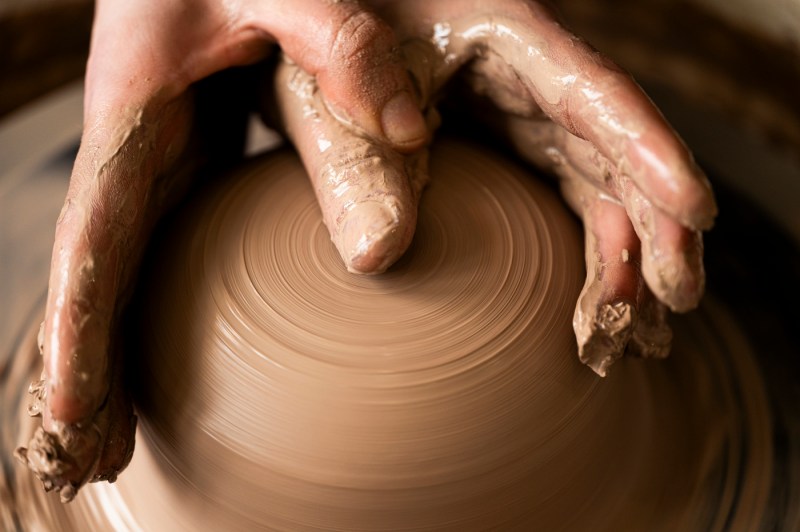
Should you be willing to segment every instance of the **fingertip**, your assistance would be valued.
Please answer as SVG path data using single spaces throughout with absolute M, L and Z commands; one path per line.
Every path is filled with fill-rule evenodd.
M 649 287 L 657 299 L 669 307 L 673 312 L 684 313 L 697 308 L 704 292 L 704 275 L 698 275 L 683 260 L 662 260 L 657 266 L 644 268 L 644 277 Z
M 634 182 L 656 206 L 686 227 L 697 230 L 707 230 L 712 227 L 717 213 L 717 205 L 710 182 L 703 171 L 697 164 L 686 146 L 668 126 L 664 125 L 663 130 L 655 132 L 630 144 L 629 154 L 631 158 L 629 171 Z
M 682 225 L 693 230 L 701 230 L 706 231 L 712 228 L 718 212 L 716 201 L 711 184 L 702 169 L 692 161 L 688 169 L 683 171 L 684 175 L 683 179 L 676 179 L 679 186 L 679 198 L 658 206 L 666 212 L 670 212 L 670 207 L 675 207 L 678 221 Z
M 586 301 L 591 298 L 591 289 L 582 294 L 577 307 L 574 323 L 576 335 L 578 339 L 579 359 L 601 377 L 605 377 L 610 366 L 623 355 L 636 322 L 636 310 L 632 303 L 621 300 L 610 303 L 600 304 L 596 301 Z
M 365 201 L 351 207 L 341 225 L 338 248 L 348 270 L 353 273 L 370 274 L 382 273 L 404 253 L 410 243 L 414 228 L 413 221 L 403 219 L 398 210 L 388 203 L 372 201 Z
M 710 185 L 707 181 L 700 184 L 701 189 L 696 196 L 698 198 L 693 202 L 688 202 L 688 207 L 682 222 L 684 226 L 697 231 L 707 231 L 713 228 L 718 212 L 717 203 Z
M 15 457 L 32 471 L 42 483 L 45 490 L 59 492 L 62 503 L 70 502 L 75 496 L 78 490 L 87 480 L 95 463 L 102 444 L 100 430 L 95 425 L 84 429 L 73 425 L 58 424 L 52 431 L 39 427 L 26 447 L 21 447 L 16 450 Z
M 678 235 L 667 234 L 669 227 L 662 222 L 660 229 L 665 234 L 659 234 L 654 242 L 643 251 L 643 275 L 648 286 L 657 299 L 669 307 L 672 311 L 682 313 L 690 311 L 698 306 L 705 289 L 705 272 L 703 262 L 703 253 L 702 234 L 698 231 L 690 231 L 681 227 L 677 227 Z

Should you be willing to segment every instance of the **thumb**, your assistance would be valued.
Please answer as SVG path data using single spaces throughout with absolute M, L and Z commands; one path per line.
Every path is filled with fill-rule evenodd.
M 403 67 L 393 31 L 384 21 L 357 2 L 322 2 L 318 0 L 300 0 L 295 2 L 260 3 L 255 16 L 264 23 L 259 24 L 278 41 L 287 57 L 315 77 L 331 113 L 361 130 L 365 135 L 388 142 L 394 149 L 403 152 L 413 151 L 425 144 L 428 134 L 425 121 L 419 109 L 415 92 L 407 71 Z

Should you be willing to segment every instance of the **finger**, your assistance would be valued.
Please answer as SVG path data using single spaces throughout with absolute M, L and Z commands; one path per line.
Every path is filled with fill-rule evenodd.
M 667 322 L 667 309 L 665 305 L 657 300 L 645 286 L 639 307 L 639 317 L 628 345 L 627 354 L 647 358 L 665 358 L 669 355 L 672 339 L 672 332 Z
M 426 142 L 428 132 L 409 76 L 401 63 L 392 29 L 378 17 L 356 1 L 336 2 L 325 2 L 318 0 L 302 0 L 294 2 L 257 2 L 253 7 L 257 22 L 278 41 L 285 54 L 307 72 L 316 78 L 330 111 L 345 121 L 350 122 L 368 136 L 388 142 L 396 149 L 403 151 L 415 151 Z
M 533 128 L 531 120 L 513 119 L 507 122 L 507 128 L 518 147 L 524 149 L 536 163 L 570 179 L 583 179 L 592 184 L 597 192 L 611 198 L 620 196 L 642 246 L 641 268 L 646 282 L 658 300 L 666 304 L 674 311 L 685 312 L 696 307 L 704 292 L 705 280 L 702 234 L 698 231 L 687 228 L 653 205 L 630 179 L 619 177 L 615 168 L 592 144 L 571 134 L 556 126 L 542 123 Z M 610 232 L 602 232 L 605 237 L 612 236 Z
M 28 448 L 28 464 L 50 488 L 61 490 L 63 501 L 71 498 L 82 484 L 90 479 L 100 459 L 110 423 L 108 407 L 112 362 L 108 349 L 112 325 L 133 275 L 149 229 L 155 221 L 159 206 L 179 179 L 157 181 L 167 168 L 171 168 L 186 142 L 191 101 L 187 97 L 165 104 L 155 103 L 131 108 L 127 102 L 118 104 L 113 115 L 89 116 L 63 208 L 57 223 L 43 333 L 46 403 L 43 412 L 43 426 Z
M 152 4 L 158 23 L 152 32 L 127 31 L 144 19 L 140 4 L 109 1 L 98 6 L 87 77 L 84 129 L 65 204 L 57 223 L 43 336 L 43 351 L 45 362 L 43 425 L 26 453 L 28 464 L 50 488 L 61 490 L 62 499 L 68 499 L 90 478 L 112 478 L 115 470 L 125 466 L 132 441 L 130 406 L 110 385 L 113 361 L 108 352 L 112 325 L 124 300 L 147 236 L 165 202 L 186 186 L 196 164 L 188 165 L 190 144 L 196 148 L 197 135 L 190 140 L 194 101 L 184 90 L 189 83 L 222 67 L 253 61 L 265 53 L 263 39 L 245 39 L 255 46 L 237 47 L 236 34 L 212 31 L 221 18 L 208 16 L 187 31 L 167 31 L 176 20 L 185 21 L 173 4 Z M 234 114 L 210 113 L 210 122 L 196 122 L 197 131 L 214 130 Z M 210 148 L 222 147 L 223 157 L 235 151 L 234 133 Z
M 590 142 L 615 165 L 619 174 L 629 176 L 655 205 L 687 227 L 702 229 L 710 227 L 717 210 L 708 182 L 693 160 L 687 148 L 631 77 L 562 27 L 551 12 L 536 2 L 505 1 L 493 3 L 490 9 L 478 0 L 455 3 L 412 1 L 402 4 L 421 21 L 436 21 L 438 31 L 427 30 L 440 46 L 442 55 L 453 58 L 456 63 L 464 61 L 464 56 L 477 58 L 469 64 L 476 77 L 476 89 L 490 96 L 500 108 L 512 112 L 531 114 L 533 102 L 552 119 L 573 134 Z M 415 30 L 419 32 L 424 24 L 420 22 Z
M 115 481 L 117 474 L 127 466 L 132 456 L 136 421 L 129 398 L 124 393 L 117 370 L 116 386 L 112 390 L 110 398 L 93 417 L 91 422 L 83 426 L 56 424 L 47 432 L 42 426 L 37 429 L 27 446 L 16 449 L 15 456 L 41 480 L 46 490 L 58 492 L 63 503 L 72 500 L 80 487 L 88 481 Z M 29 412 L 33 415 L 39 415 L 41 398 L 38 393 L 40 383 L 34 383 L 31 388 L 34 397 Z
M 97 424 L 82 430 L 74 426 L 62 426 L 47 432 L 43 427 L 38 427 L 27 447 L 21 447 L 15 450 L 15 457 L 33 472 L 42 483 L 46 491 L 55 491 L 60 494 L 61 502 L 68 502 L 72 500 L 81 486 L 86 483 L 97 462 L 98 456 L 96 450 L 102 443 L 102 434 L 107 418 L 103 417 Z
M 126 468 L 132 458 L 135 441 L 135 432 L 137 421 L 130 398 L 125 391 L 121 376 L 121 366 L 115 370 L 115 377 L 112 383 L 108 404 L 108 427 L 105 433 L 105 439 L 99 459 L 92 473 L 91 482 L 105 481 L 114 482 L 118 474 Z
M 630 179 L 618 177 L 613 166 L 592 144 L 571 134 L 549 122 L 509 117 L 502 123 L 502 130 L 516 149 L 525 157 L 541 167 L 552 171 L 567 179 L 585 181 L 592 184 L 595 192 L 611 198 L 620 196 L 642 246 L 641 268 L 648 285 L 657 298 L 675 311 L 684 312 L 696 307 L 704 292 L 705 280 L 702 233 L 683 226 L 653 205 Z M 607 232 L 602 236 L 613 236 Z
M 60 492 L 62 501 L 68 501 L 73 498 L 79 486 L 84 483 L 96 459 L 94 455 L 86 456 L 86 450 L 90 452 L 99 444 L 100 434 L 95 430 L 78 431 L 73 427 L 57 426 L 53 432 L 46 431 L 40 426 L 35 431 L 27 445 L 18 447 L 14 453 L 15 458 L 32 471 L 42 483 L 46 490 Z M 42 372 L 42 380 L 31 383 L 28 392 L 32 396 L 28 408 L 28 414 L 33 417 L 39 417 L 46 414 L 46 372 Z M 25 336 L 21 348 L 16 355 L 35 361 L 28 353 L 42 353 L 43 337 L 43 324 L 37 330 L 31 329 Z
M 535 100 L 549 116 L 576 136 L 588 140 L 614 165 L 616 174 L 629 176 L 654 204 L 684 225 L 700 229 L 709 228 L 717 210 L 708 181 L 695 163 L 689 151 L 653 104 L 631 77 L 586 44 L 577 39 L 544 13 L 537 13 L 528 19 L 528 24 L 536 27 L 535 37 L 540 44 L 532 55 L 537 58 L 535 69 L 545 75 L 521 76 L 522 81 L 527 81 Z M 500 53 L 504 58 L 512 52 L 508 38 L 497 38 L 498 45 L 508 50 Z M 518 74 L 523 68 L 532 69 L 524 60 L 511 65 Z M 516 27 L 525 29 L 526 23 L 520 22 Z M 529 43 L 531 38 L 523 35 L 523 40 Z
M 561 184 L 566 196 L 583 219 L 585 231 L 585 250 L 587 278 L 577 304 L 573 320 L 573 325 L 578 343 L 580 360 L 601 376 L 605 376 L 610 365 L 623 355 L 638 321 L 638 308 L 642 298 L 643 282 L 639 273 L 640 248 L 638 239 L 622 206 L 600 198 L 593 188 L 578 180 L 564 180 Z
M 144 244 L 146 229 L 153 224 L 152 210 L 169 187 L 164 182 L 154 191 L 155 178 L 174 162 L 173 149 L 179 151 L 188 130 L 188 99 L 130 114 L 130 109 L 122 108 L 115 117 L 102 116 L 88 126 L 82 140 L 64 206 L 57 222 L 44 331 L 45 368 L 48 375 L 48 415 L 64 424 L 79 423 L 92 416 L 106 396 L 110 377 L 107 353 L 110 329 L 119 296 L 133 272 L 134 261 Z
M 285 62 L 278 67 L 275 77 L 276 95 L 283 125 L 300 153 L 313 185 L 322 211 L 324 221 L 348 269 L 360 273 L 377 273 L 383 271 L 404 253 L 411 241 L 415 229 L 418 198 L 427 176 L 424 155 L 404 157 L 382 143 L 376 143 L 357 135 L 328 112 L 321 99 L 314 78 L 296 65 Z
M 561 177 L 561 185 L 565 198 L 584 221 L 586 234 L 587 281 L 578 303 L 573 321 L 579 346 L 579 355 L 599 373 L 598 368 L 606 369 L 622 352 L 648 358 L 665 358 L 670 352 L 672 333 L 666 321 L 667 308 L 648 288 L 642 273 L 656 271 L 652 257 L 657 256 L 667 261 L 679 255 L 652 253 L 652 240 L 640 240 L 646 233 L 640 229 L 638 234 L 631 223 L 632 210 L 612 203 L 616 188 L 611 179 L 613 171 L 605 158 L 589 143 L 548 122 L 510 117 L 503 121 L 501 132 L 521 154 L 538 166 L 553 171 Z M 661 294 L 665 300 L 681 299 L 696 304 L 702 294 L 704 280 L 702 258 L 702 241 L 695 245 L 691 260 L 683 262 L 682 279 L 670 292 L 683 294 L 678 298 Z M 663 214 L 658 214 L 659 223 L 671 224 L 658 233 L 672 243 L 670 228 L 684 237 L 688 231 Z M 615 328 L 597 326 L 610 318 L 616 318 L 616 337 L 610 337 L 606 330 Z M 602 257 L 618 257 L 628 259 L 622 264 L 604 262 Z M 632 316 L 632 327 L 622 327 L 629 310 Z M 626 301 L 633 301 L 632 309 L 626 306 Z M 597 277 L 601 270 L 604 274 L 602 280 Z M 680 269 L 666 269 L 674 272 Z
M 634 228 L 642 243 L 642 271 L 649 287 L 657 299 L 669 306 L 673 311 L 685 312 L 694 308 L 698 305 L 705 289 L 705 273 L 703 263 L 703 241 L 701 232 L 684 227 L 652 204 L 632 182 L 626 180 L 623 184 L 622 198 Z
M 587 142 L 572 135 L 548 120 L 538 120 L 506 115 L 500 117 L 495 113 L 484 117 L 522 156 L 536 165 L 554 172 L 559 176 L 562 194 L 571 207 L 583 220 L 585 232 L 585 254 L 587 277 L 573 316 L 573 323 L 581 360 L 601 376 L 605 376 L 610 365 L 625 353 L 632 336 L 639 326 L 639 306 L 646 288 L 640 272 L 640 242 L 622 205 L 615 200 L 603 177 L 606 171 L 595 148 Z

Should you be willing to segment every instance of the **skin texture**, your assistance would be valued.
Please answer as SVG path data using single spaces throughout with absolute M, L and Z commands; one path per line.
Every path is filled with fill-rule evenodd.
M 197 164 L 223 160 L 238 151 L 229 137 L 246 95 L 214 73 L 262 60 L 277 41 L 287 59 L 276 75 L 276 98 L 282 125 L 295 143 L 314 184 L 332 238 L 351 272 L 374 273 L 384 270 L 405 251 L 413 235 L 418 197 L 426 180 L 424 146 L 438 121 L 434 107 L 446 82 L 458 74 L 472 94 L 497 109 L 482 118 L 501 132 L 523 157 L 560 176 L 565 198 L 586 224 L 587 282 L 577 304 L 574 322 L 581 359 L 600 374 L 624 351 L 661 356 L 669 344 L 662 303 L 682 312 L 696 305 L 703 290 L 701 230 L 710 227 L 716 210 L 710 188 L 681 141 L 630 77 L 560 26 L 551 12 L 534 2 L 429 1 L 375 2 L 370 13 L 358 2 L 252 0 L 183 2 L 105 0 L 98 3 L 87 77 L 84 134 L 62 214 L 57 225 L 42 346 L 46 368 L 39 394 L 44 427 L 18 456 L 67 501 L 88 480 L 113 479 L 131 456 L 135 419 L 122 390 L 113 333 L 150 230 L 160 214 L 184 190 Z M 210 129 L 218 138 L 201 138 Z M 413 84 L 404 67 L 413 70 Z

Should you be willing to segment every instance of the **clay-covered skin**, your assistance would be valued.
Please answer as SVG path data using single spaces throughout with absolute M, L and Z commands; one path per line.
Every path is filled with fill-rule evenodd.
M 430 20 L 438 20 L 428 38 L 428 49 L 435 48 L 445 66 L 440 69 L 441 77 L 467 63 L 467 76 L 476 91 L 490 100 L 500 112 L 483 117 L 513 144 L 522 157 L 560 176 L 564 196 L 585 224 L 587 281 L 576 307 L 574 323 L 581 359 L 603 376 L 610 362 L 620 356 L 630 344 L 630 353 L 665 356 L 670 340 L 661 303 L 681 312 L 695 307 L 704 289 L 701 230 L 709 227 L 716 210 L 708 183 L 681 141 L 630 77 L 561 27 L 547 10 L 535 4 L 515 2 L 493 3 L 491 15 L 483 2 L 462 2 L 462 13 L 431 13 L 435 6 L 427 7 Z M 399 14 L 388 14 L 390 20 L 399 20 L 399 36 L 421 30 L 403 22 Z
M 622 360 L 607 380 L 600 380 L 576 360 L 570 320 L 582 279 L 580 230 L 558 197 L 521 168 L 479 146 L 441 141 L 431 149 L 430 185 L 421 199 L 417 233 L 407 254 L 380 276 L 353 275 L 344 269 L 298 157 L 286 150 L 250 162 L 190 202 L 159 235 L 147 258 L 137 296 L 135 337 L 140 423 L 137 453 L 116 484 L 90 484 L 70 506 L 45 493 L 22 467 L 17 467 L 11 500 L 16 521 L 23 529 L 94 530 L 534 530 L 751 530 L 770 519 L 766 501 L 774 478 L 769 407 L 752 350 L 722 310 L 712 306 L 677 323 L 675 358 L 658 363 Z M 22 413 L 1 418 L 28 437 L 34 424 Z M 24 395 L 24 384 L 9 388 Z
M 324 221 L 347 269 L 354 273 L 374 274 L 383 272 L 403 254 L 410 244 L 416 227 L 417 207 L 421 192 L 427 181 L 427 153 L 423 150 L 405 156 L 391 146 L 367 137 L 352 124 L 335 115 L 323 98 L 316 79 L 291 61 L 284 59 L 277 69 L 274 80 L 277 108 L 284 128 L 303 158 L 323 214 Z
M 417 152 L 437 123 L 435 105 L 446 83 L 459 73 L 473 91 L 500 109 L 490 120 L 525 157 L 560 176 L 565 196 L 586 225 L 587 282 L 573 317 L 580 357 L 601 375 L 623 351 L 663 357 L 669 342 L 661 303 L 681 312 L 695 306 L 703 291 L 701 230 L 711 226 L 716 208 L 707 182 L 678 138 L 631 78 L 561 27 L 550 12 L 535 2 L 431 1 L 374 2 L 377 15 L 365 13 L 356 2 L 245 2 L 222 9 L 210 0 L 193 14 L 196 24 L 185 24 L 186 13 L 172 2 L 134 3 L 108 1 L 99 6 L 88 79 L 85 132 L 55 243 L 44 332 L 43 432 L 21 456 L 49 486 L 62 490 L 66 500 L 88 479 L 112 478 L 130 456 L 133 429 L 128 402 L 114 380 L 118 375 L 114 347 L 116 319 L 150 230 L 171 191 L 181 190 L 187 179 L 188 139 L 193 120 L 190 84 L 220 69 L 263 59 L 270 42 L 280 42 L 289 59 L 275 74 L 278 112 L 311 177 L 330 234 L 349 270 L 364 273 L 382 272 L 403 254 L 413 238 L 419 194 L 426 181 L 425 152 Z M 159 20 L 153 49 L 171 50 L 153 64 L 129 55 L 129 42 L 114 33 L 110 20 Z M 174 29 L 163 21 L 181 22 L 187 40 L 174 43 Z M 113 427 L 124 426 L 111 446 L 107 443 Z M 411 71 L 415 83 L 409 81 L 403 66 Z
M 181 148 L 187 141 L 180 125 L 186 120 L 189 102 L 182 100 L 162 107 L 160 116 L 136 106 L 120 109 L 119 128 L 112 131 L 92 130 L 85 133 L 65 204 L 57 223 L 47 304 L 49 312 L 40 332 L 45 365 L 42 381 L 37 387 L 33 415 L 41 415 L 43 427 L 26 447 L 16 453 L 42 481 L 45 488 L 58 490 L 65 501 L 71 500 L 81 485 L 91 480 L 113 480 L 130 459 L 134 442 L 135 417 L 121 385 L 117 358 L 107 356 L 107 352 L 115 347 L 115 339 L 108 337 L 117 316 L 111 304 L 125 298 L 125 290 L 144 245 L 145 238 L 170 190 L 186 181 L 186 174 L 176 174 L 163 183 L 164 169 L 173 169 Z M 113 201 L 102 203 L 92 201 L 96 196 L 113 197 Z M 121 172 L 119 167 L 138 170 L 134 173 Z M 170 124 L 160 137 L 165 124 Z
M 474 92 L 493 103 L 494 111 L 475 113 L 475 121 L 486 121 L 526 159 L 560 177 L 564 196 L 585 224 L 587 280 L 575 310 L 574 325 L 581 360 L 604 376 L 610 364 L 624 353 L 660 357 L 668 354 L 671 335 L 665 321 L 666 308 L 682 312 L 695 308 L 704 290 L 701 229 L 710 228 L 716 209 L 710 186 L 683 143 L 631 78 L 584 43 L 563 29 L 548 10 L 532 2 L 422 2 L 380 2 L 378 12 L 391 23 L 402 43 L 402 53 L 416 83 L 419 99 L 432 128 L 437 125 L 436 105 L 446 84 L 458 73 Z M 316 189 L 332 238 L 350 271 L 374 272 L 383 270 L 403 253 L 411 238 L 418 190 L 425 183 L 424 158 L 398 156 L 341 121 L 320 96 L 313 79 L 289 61 L 279 67 L 275 82 L 282 122 L 301 154 Z M 369 230 L 352 235 L 349 221 L 359 218 L 362 206 L 365 213 L 375 213 L 376 224 L 360 223 Z M 331 147 L 331 138 L 343 139 L 338 149 Z
M 56 228 L 43 337 L 45 370 L 39 392 L 43 430 L 17 454 L 40 477 L 46 488 L 60 491 L 64 501 L 72 498 L 79 487 L 89 480 L 113 479 L 131 457 L 134 423 L 130 403 L 118 383 L 117 318 L 126 301 L 144 243 L 165 206 L 183 191 L 198 164 L 219 154 L 240 131 L 212 131 L 210 138 L 196 139 L 209 115 L 240 114 L 244 105 L 241 86 L 201 109 L 196 83 L 217 72 L 262 60 L 277 41 L 288 55 L 317 77 L 329 101 L 339 112 L 374 137 L 405 150 L 419 146 L 427 136 L 427 128 L 411 95 L 410 79 L 392 51 L 396 44 L 389 26 L 355 2 L 330 3 L 325 0 L 304 0 L 292 2 L 253 0 L 232 4 L 223 0 L 204 0 L 187 7 L 184 2 L 155 0 L 106 0 L 98 2 L 87 74 L 83 135 L 63 211 Z

